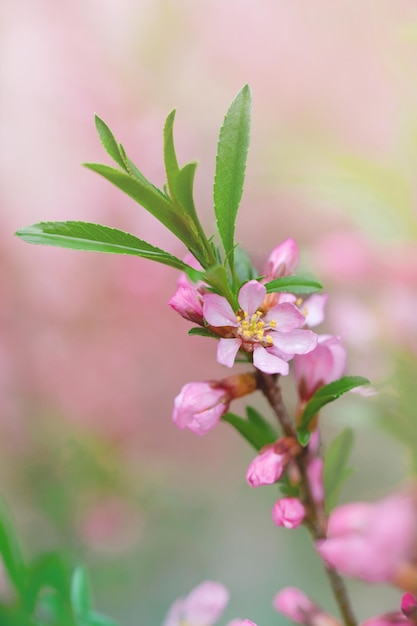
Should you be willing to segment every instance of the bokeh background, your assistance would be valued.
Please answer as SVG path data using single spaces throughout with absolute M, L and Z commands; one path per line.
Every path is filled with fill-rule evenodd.
M 283 585 L 298 585 L 331 610 L 333 604 L 319 563 L 302 528 L 292 533 L 273 528 L 269 512 L 277 493 L 273 489 L 251 491 L 243 478 L 252 452 L 224 423 L 202 439 L 175 429 L 171 422 L 172 400 L 184 383 L 223 376 L 210 341 L 186 336 L 188 325 L 166 306 L 177 280 L 176 271 L 141 260 L 28 246 L 12 235 L 17 228 L 41 220 L 84 219 L 123 228 L 181 257 L 185 251 L 148 213 L 79 164 L 83 161 L 108 161 L 94 129 L 93 112 L 105 119 L 140 169 L 157 185 L 163 184 L 162 129 L 167 112 L 177 107 L 175 135 L 181 162 L 198 159 L 196 196 L 203 223 L 211 233 L 214 227 L 211 192 L 218 129 L 231 100 L 246 81 L 254 90 L 253 128 L 245 191 L 236 236 L 260 268 L 272 248 L 289 235 L 296 238 L 302 251 L 302 268 L 320 277 L 330 295 L 327 321 L 322 330 L 343 334 L 349 353 L 349 372 L 370 377 L 379 393 L 373 399 L 350 396 L 322 413 L 325 440 L 350 423 L 357 433 L 353 461 L 357 469 L 342 493 L 343 500 L 378 498 L 409 479 L 409 452 L 399 439 L 415 442 L 415 425 L 404 434 L 396 420 L 398 379 L 404 388 L 401 408 L 412 421 L 417 347 L 416 165 L 417 161 L 417 6 L 412 0 L 92 0 L 0 0 L 0 194 L 0 488 L 14 513 L 27 557 L 58 547 L 89 566 L 99 607 L 126 626 L 159 625 L 170 603 L 205 578 L 219 579 L 231 589 L 232 598 L 226 617 L 249 617 L 261 625 L 286 622 L 271 609 L 272 596 Z M 399 594 L 392 590 L 353 583 L 349 584 L 361 619 L 397 607 Z M 253 405 L 263 409 L 262 398 L 253 397 Z M 288 383 L 290 406 L 295 395 Z

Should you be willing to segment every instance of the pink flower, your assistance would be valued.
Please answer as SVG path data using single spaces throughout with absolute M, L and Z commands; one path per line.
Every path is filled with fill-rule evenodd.
M 295 529 L 303 522 L 306 513 L 305 508 L 299 499 L 292 497 L 280 498 L 273 506 L 272 511 L 272 516 L 274 523 L 278 526 L 282 526 L 288 529 Z
M 325 318 L 324 310 L 327 302 L 328 296 L 327 294 L 315 293 L 310 296 L 305 300 L 303 302 L 301 306 L 302 311 L 305 317 L 305 324 L 311 328 L 317 326 L 323 322 Z
M 374 504 L 362 503 L 347 504 L 334 509 L 329 518 L 327 539 L 317 543 L 317 550 L 325 562 L 345 574 L 371 582 L 390 582 L 407 589 L 405 574 L 410 575 L 410 564 L 412 560 L 416 536 L 416 511 L 412 498 L 405 495 L 394 495 Z
M 279 480 L 285 471 L 287 464 L 291 459 L 300 449 L 296 441 L 291 438 L 282 438 L 275 443 L 264 446 L 249 466 L 246 475 L 246 480 L 251 487 L 255 487 L 273 484 Z
M 294 370 L 297 383 L 299 396 L 302 401 L 307 402 L 319 388 L 327 384 L 340 378 L 344 374 L 346 365 L 346 352 L 344 347 L 341 342 L 340 338 L 329 335 L 321 335 L 315 348 L 307 354 L 294 356 Z
M 205 581 L 192 590 L 186 597 L 176 600 L 169 610 L 169 611 L 162 626 L 180 626 L 185 623 L 190 626 L 211 626 L 217 622 L 224 610 L 229 600 L 229 594 L 227 589 L 220 583 L 213 581 Z
M 267 281 L 293 274 L 299 262 L 299 253 L 298 246 L 294 239 L 288 238 L 273 249 L 266 263 L 264 271 Z
M 216 425 L 220 418 L 228 409 L 230 400 L 230 396 L 227 390 L 218 383 L 202 382 L 192 382 L 183 386 L 180 392 L 174 400 L 174 409 L 172 417 L 173 422 L 181 429 L 187 428 L 196 434 L 202 436 Z
M 273 306 L 266 313 L 261 309 L 266 295 L 266 287 L 255 280 L 250 280 L 240 289 L 238 299 L 240 308 L 236 313 L 225 298 L 216 294 L 204 294 L 203 299 L 203 311 L 204 317 L 209 324 L 215 327 L 225 327 L 230 329 L 231 338 L 221 338 L 218 344 L 217 359 L 219 363 L 229 367 L 233 366 L 237 353 L 240 349 L 253 355 L 253 363 L 255 367 L 266 373 L 278 373 L 284 375 L 288 374 L 289 369 L 287 361 L 293 358 L 294 354 L 305 354 L 314 349 L 317 343 L 317 337 L 312 331 L 299 329 L 306 322 L 304 317 L 293 304 L 287 302 Z
M 300 590 L 294 587 L 287 587 L 278 592 L 273 601 L 273 605 L 276 610 L 283 614 L 296 623 L 306 626 L 340 626 L 340 622 L 330 615 L 326 613 L 305 594 Z
M 241 620 L 237 619 L 238 620 L 234 620 L 231 622 L 229 622 L 227 626 L 256 626 L 256 624 L 250 620 L 246 619 L 245 620 Z

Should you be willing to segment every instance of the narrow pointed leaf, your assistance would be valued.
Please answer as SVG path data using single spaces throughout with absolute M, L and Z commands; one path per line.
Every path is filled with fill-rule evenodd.
M 95 115 L 95 125 L 101 141 L 104 147 L 107 152 L 113 159 L 122 169 L 126 169 L 125 160 L 121 154 L 119 145 L 110 129 L 106 124 L 99 116 Z
M 300 435 L 308 431 L 308 425 L 320 409 L 327 404 L 334 401 L 343 394 L 355 388 L 369 383 L 369 380 L 360 376 L 345 376 L 340 379 L 322 387 L 316 392 L 307 404 L 302 414 L 298 431 Z
M 216 265 L 211 267 L 204 273 L 203 280 L 208 284 L 218 293 L 222 295 L 228 299 L 232 306 L 232 307 L 237 309 L 237 301 L 232 293 L 229 285 L 227 272 L 224 266 L 220 265 Z
M 231 267 L 233 267 L 233 255 L 235 222 L 242 195 L 244 182 L 247 156 L 249 145 L 251 105 L 251 90 L 247 84 L 238 94 L 228 110 L 220 131 L 217 152 L 213 196 L 214 194 L 214 205 L 218 231 Z
M 321 283 L 312 277 L 303 275 L 296 275 L 292 276 L 287 276 L 276 279 L 265 284 L 268 293 L 277 292 L 287 292 L 297 294 L 307 294 L 316 292 L 322 289 Z
M 257 425 L 235 414 L 229 412 L 224 414 L 221 419 L 229 423 L 258 451 L 267 443 L 271 443 L 269 435 Z
M 326 510 L 328 514 L 337 504 L 340 490 L 347 477 L 351 475 L 353 469 L 347 466 L 353 445 L 354 438 L 352 428 L 345 428 L 334 440 L 328 448 L 324 460 L 324 472 L 323 476 L 326 498 Z
M 278 434 L 270 423 L 254 408 L 248 405 L 245 410 L 249 422 L 258 428 L 258 430 L 264 433 L 266 443 L 271 443 L 275 442 L 278 438 Z
M 200 336 L 218 339 L 219 337 L 208 329 L 201 327 L 194 327 L 189 330 L 187 334 L 190 336 Z
M 18 539 L 15 532 L 13 521 L 4 501 L 0 497 L 0 552 L 3 562 L 11 581 L 20 595 L 23 595 L 27 576 L 27 569 L 21 551 Z
M 48 245 L 78 250 L 131 255 L 142 257 L 185 271 L 196 271 L 175 256 L 140 239 L 129 233 L 102 225 L 85 222 L 67 221 L 69 222 L 48 222 L 35 224 L 21 229 L 15 234 L 28 243 Z
M 186 211 L 192 217 L 193 221 L 198 222 L 198 219 L 194 203 L 193 193 L 194 179 L 197 166 L 197 163 L 193 162 L 188 164 L 179 170 L 175 183 L 175 189 L 174 187 L 175 196 Z
M 164 155 L 165 169 L 168 183 L 168 187 L 172 197 L 175 198 L 176 196 L 175 190 L 177 177 L 178 177 L 179 169 L 173 138 L 173 128 L 175 117 L 175 109 L 167 117 L 164 128 Z
M 79 565 L 74 572 L 71 581 L 71 605 L 75 616 L 80 617 L 87 616 L 93 605 L 92 592 L 88 575 L 86 569 Z

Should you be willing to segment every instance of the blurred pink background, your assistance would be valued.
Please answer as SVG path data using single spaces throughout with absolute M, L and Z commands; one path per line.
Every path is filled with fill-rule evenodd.
M 299 240 L 303 269 L 320 277 L 329 293 L 329 319 L 324 329 L 343 335 L 350 354 L 349 373 L 365 375 L 382 388 L 390 385 L 397 360 L 417 355 L 416 294 L 417 273 L 415 183 L 417 148 L 417 6 L 409 0 L 198 0 L 100 0 L 51 1 L 5 0 L 0 4 L 0 177 L 1 181 L 0 316 L 0 376 L 1 490 L 15 512 L 28 555 L 45 548 L 65 546 L 90 565 L 100 605 L 125 624 L 159 624 L 171 600 L 206 577 L 218 578 L 233 590 L 230 615 L 245 614 L 262 624 L 278 619 L 271 609 L 272 596 L 282 585 L 305 583 L 305 591 L 324 603 L 330 600 L 319 565 L 301 529 L 290 538 L 273 527 L 269 517 L 274 493 L 254 493 L 244 486 L 244 472 L 252 453 L 224 424 L 202 439 L 175 429 L 171 422 L 172 400 L 184 383 L 223 375 L 212 342 L 185 336 L 189 326 L 166 306 L 177 281 L 176 271 L 135 258 L 105 256 L 29 246 L 12 236 L 19 227 L 43 220 L 84 219 L 122 228 L 181 257 L 186 252 L 146 211 L 79 164 L 84 161 L 109 162 L 95 133 L 94 111 L 108 123 L 139 168 L 157 185 L 163 185 L 162 128 L 167 113 L 177 107 L 175 134 L 180 162 L 197 159 L 196 200 L 209 234 L 214 228 L 211 191 L 218 131 L 228 105 L 246 81 L 253 89 L 253 127 L 245 190 L 236 236 L 260 267 L 271 249 L 289 235 Z M 377 429 L 379 401 L 345 400 L 336 415 L 323 420 L 330 435 L 350 423 L 359 430 L 354 459 L 359 468 L 344 492 L 344 499 L 376 497 L 408 475 L 403 448 Z M 396 606 L 397 595 L 351 585 L 364 617 Z

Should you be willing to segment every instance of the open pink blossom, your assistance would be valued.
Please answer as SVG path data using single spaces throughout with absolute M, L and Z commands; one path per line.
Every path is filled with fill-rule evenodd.
M 304 626 L 341 626 L 340 622 L 331 615 L 326 613 L 305 594 L 297 588 L 293 587 L 286 587 L 276 594 L 273 601 L 273 605 L 276 610 L 295 622 Z
M 216 383 L 204 382 L 192 382 L 184 385 L 174 401 L 174 409 L 172 417 L 173 422 L 181 429 L 187 428 L 198 435 L 204 435 L 216 425 L 220 418 L 228 409 L 231 398 L 227 389 Z
M 406 572 L 409 577 L 415 548 L 417 520 L 415 506 L 412 497 L 405 495 L 395 495 L 372 504 L 358 502 L 344 505 L 333 510 L 329 518 L 327 539 L 317 542 L 317 550 L 326 563 L 347 575 L 371 582 L 390 582 L 407 589 L 407 581 L 403 578 Z
M 236 313 L 224 297 L 217 294 L 204 294 L 203 299 L 203 311 L 204 317 L 209 324 L 215 327 L 224 327 L 230 332 L 231 338 L 221 338 L 218 344 L 217 359 L 219 363 L 232 368 L 239 349 L 253 354 L 253 365 L 263 372 L 271 374 L 278 373 L 284 375 L 288 374 L 289 369 L 288 362 L 296 354 L 305 354 L 314 349 L 317 344 L 317 337 L 312 331 L 301 329 L 305 321 L 304 317 L 293 304 L 287 302 L 275 305 L 265 313 L 262 309 L 266 294 L 266 287 L 255 280 L 250 280 L 239 290 L 238 300 L 240 308 Z
M 162 626 L 180 626 L 185 623 L 188 626 L 211 626 L 216 623 L 222 614 L 229 600 L 229 593 L 225 586 L 215 581 L 205 581 L 193 589 L 186 597 L 176 600 L 170 608 Z
M 275 524 L 289 529 L 295 529 L 303 522 L 306 512 L 304 506 L 298 498 L 290 497 L 282 498 L 276 501 L 272 509 L 272 518 Z
M 307 354 L 294 356 L 294 370 L 300 399 L 305 402 L 309 400 L 319 388 L 340 378 L 344 374 L 346 365 L 346 351 L 339 338 L 331 335 L 321 335 L 315 348 Z

